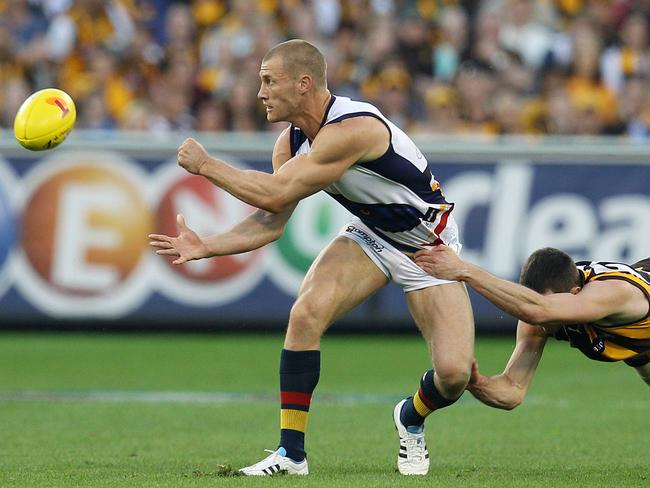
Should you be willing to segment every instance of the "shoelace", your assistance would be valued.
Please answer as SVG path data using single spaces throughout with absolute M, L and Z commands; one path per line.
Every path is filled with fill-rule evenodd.
M 420 462 L 425 459 L 425 450 L 424 435 L 414 435 L 403 439 L 406 446 L 409 457 L 415 461 Z

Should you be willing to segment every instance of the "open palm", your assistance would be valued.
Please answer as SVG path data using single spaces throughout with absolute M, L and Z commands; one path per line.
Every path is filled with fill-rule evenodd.
M 151 240 L 149 243 L 152 247 L 157 248 L 156 253 L 160 255 L 173 256 L 179 257 L 173 261 L 173 264 L 182 264 L 188 261 L 204 258 L 209 255 L 206 245 L 195 232 L 186 226 L 183 214 L 177 215 L 177 221 L 179 233 L 177 237 L 171 237 L 166 235 L 152 234 L 148 236 Z

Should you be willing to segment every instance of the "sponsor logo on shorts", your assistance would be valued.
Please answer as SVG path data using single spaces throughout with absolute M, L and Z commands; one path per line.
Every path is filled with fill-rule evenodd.
M 361 238 L 364 242 L 378 253 L 381 253 L 385 247 L 381 244 L 380 244 L 363 230 L 359 229 L 352 225 L 350 225 L 346 228 L 346 232 L 351 232 L 349 233 L 355 234 Z

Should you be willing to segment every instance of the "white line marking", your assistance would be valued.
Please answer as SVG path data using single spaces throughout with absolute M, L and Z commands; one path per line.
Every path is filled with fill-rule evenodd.
M 199 404 L 259 403 L 261 402 L 278 404 L 280 394 L 269 392 L 237 392 L 171 391 L 119 390 L 0 390 L 0 403 L 19 402 L 86 402 L 106 403 Z M 313 402 L 319 404 L 355 406 L 376 404 L 393 405 L 404 397 L 398 395 L 382 394 L 326 393 L 315 393 Z M 580 402 L 564 398 L 552 398 L 540 395 L 534 395 L 526 398 L 523 406 L 541 406 L 562 409 L 578 406 Z M 626 409 L 647 410 L 650 406 L 650 402 L 642 401 L 622 401 Z M 483 406 L 467 392 L 457 403 L 465 407 Z

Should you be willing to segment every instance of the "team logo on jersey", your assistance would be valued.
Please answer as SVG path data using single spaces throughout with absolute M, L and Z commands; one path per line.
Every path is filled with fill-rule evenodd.
M 596 353 L 602 353 L 605 349 L 605 343 L 602 337 L 595 337 L 592 341 L 591 346 L 592 350 Z

